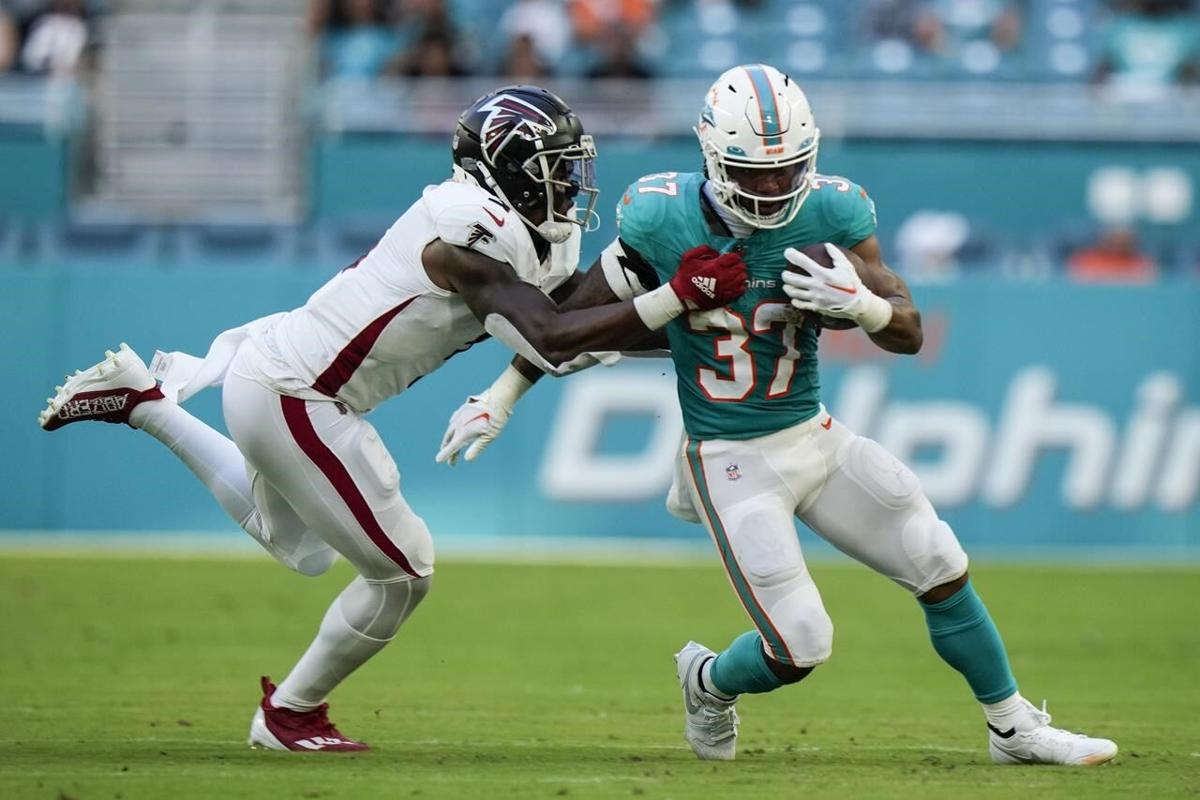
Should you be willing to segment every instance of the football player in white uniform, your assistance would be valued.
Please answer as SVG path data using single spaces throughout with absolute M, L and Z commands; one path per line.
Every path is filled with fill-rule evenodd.
M 700 759 L 733 759 L 739 722 L 734 707 L 739 694 L 770 692 L 800 681 L 831 655 L 833 627 L 802 554 L 795 530 L 796 518 L 847 554 L 897 583 L 920 602 L 936 653 L 965 678 L 986 716 L 991 758 L 999 764 L 1100 764 L 1116 756 L 1116 743 L 1052 727 L 1049 715 L 1021 697 L 997 628 L 967 576 L 968 560 L 949 525 L 939 518 L 912 472 L 875 442 L 843 427 L 820 406 L 816 355 L 820 328 L 858 326 L 884 351 L 915 354 L 922 344 L 920 318 L 906 287 L 883 263 L 875 231 L 874 206 L 865 191 L 845 179 L 816 175 L 819 134 L 804 93 L 788 77 L 768 65 L 748 64 L 723 73 L 706 94 L 697 129 L 706 167 L 704 173 L 657 173 L 634 183 L 619 205 L 618 235 L 565 306 L 615 302 L 659 287 L 684 249 L 705 243 L 716 251 L 739 252 L 752 278 L 749 290 L 723 311 L 688 314 L 664 328 L 677 374 L 686 438 L 667 503 L 673 514 L 707 526 L 736 594 L 755 626 L 719 654 L 691 641 L 675 657 L 685 705 L 685 737 Z M 496 436 L 512 410 L 502 384 L 468 400 L 453 416 L 438 459 L 452 461 L 461 449 L 470 461 Z M 827 266 L 805 255 L 815 247 Z M 518 362 L 509 371 L 536 372 Z
M 284 565 L 307 576 L 324 573 L 340 552 L 360 573 L 330 606 L 311 645 L 278 687 L 262 677 L 263 698 L 251 721 L 250 745 L 290 751 L 357 751 L 368 747 L 341 734 L 328 719 L 325 698 L 341 681 L 386 645 L 429 590 L 434 558 L 430 532 L 400 493 L 397 466 L 364 414 L 490 333 L 545 371 L 563 373 L 588 360 L 587 352 L 612 350 L 644 338 L 689 308 L 717 308 L 744 292 L 747 277 L 740 258 L 699 250 L 682 259 L 675 279 L 634 301 L 562 313 L 551 296 L 573 290 L 582 226 L 593 216 L 595 149 L 577 117 L 562 100 L 538 87 L 514 85 L 484 96 L 462 114 L 453 138 L 453 179 L 428 188 L 365 256 L 325 284 L 301 308 L 269 316 L 217 336 L 204 360 L 181 353 L 159 353 L 150 369 L 127 345 L 59 386 L 38 421 L 48 431 L 83 419 L 125 423 L 158 438 L 204 482 L 230 517 Z M 231 439 L 192 416 L 178 404 L 205 386 L 223 384 L 223 411 Z M 519 381 L 498 391 L 519 391 Z

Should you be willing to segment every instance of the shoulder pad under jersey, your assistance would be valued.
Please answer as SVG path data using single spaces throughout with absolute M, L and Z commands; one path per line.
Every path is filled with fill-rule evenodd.
M 537 260 L 530 237 L 520 217 L 505 204 L 485 191 L 476 187 L 449 181 L 425 191 L 424 200 L 433 219 L 437 236 L 446 243 L 474 250 L 495 260 L 509 263 L 523 279 Z
M 833 231 L 827 240 L 844 247 L 851 247 L 874 235 L 877 224 L 875 204 L 863 187 L 843 177 L 837 176 L 816 175 L 813 179 L 813 189 L 804 204 L 812 203 L 818 207 L 824 222 Z

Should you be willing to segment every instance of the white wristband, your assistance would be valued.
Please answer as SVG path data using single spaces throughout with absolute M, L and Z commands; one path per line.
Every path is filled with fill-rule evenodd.
M 632 301 L 639 316 L 649 330 L 658 330 L 683 313 L 685 309 L 684 304 L 668 283 L 637 297 Z
M 513 366 L 509 364 L 505 370 L 487 390 L 488 398 L 506 411 L 510 411 L 523 394 L 534 384 Z
M 869 292 L 863 299 L 863 308 L 856 321 L 862 329 L 871 334 L 881 331 L 890 324 L 893 314 L 894 308 L 891 303 L 875 294 Z

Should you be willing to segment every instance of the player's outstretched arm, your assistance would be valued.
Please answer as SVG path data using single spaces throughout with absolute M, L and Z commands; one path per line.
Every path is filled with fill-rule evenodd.
M 614 292 L 601 265 L 601 261 L 598 257 L 587 271 L 576 271 L 564 284 L 551 293 L 551 298 L 557 302 L 560 311 L 568 311 L 620 303 L 624 299 Z M 632 352 L 666 350 L 670 346 L 664 329 L 648 333 L 644 338 L 623 347 L 623 351 Z M 518 354 L 512 361 L 512 367 L 532 383 L 540 379 L 545 373 Z
M 518 400 L 546 373 L 521 355 L 515 355 L 511 362 L 487 389 L 471 395 L 451 416 L 435 461 L 455 466 L 460 455 L 466 461 L 474 461 L 499 436 L 509 419 Z M 561 311 L 611 304 L 620 301 L 603 280 L 595 281 L 599 270 L 593 265 L 594 272 L 576 272 L 550 295 Z
M 545 371 L 558 372 L 563 365 L 584 352 L 618 350 L 659 329 L 689 308 L 705 309 L 721 307 L 741 295 L 746 287 L 745 267 L 739 256 L 698 248 L 685 255 L 675 276 L 666 284 L 631 301 L 591 308 L 563 311 L 537 288 L 520 280 L 510 265 L 436 239 L 423 252 L 423 263 L 431 279 L 438 285 L 460 294 L 477 318 L 484 322 L 485 329 Z
M 439 463 L 455 464 L 460 454 L 469 462 L 477 458 L 502 431 L 517 401 L 544 373 L 543 368 L 519 354 L 491 386 L 479 394 L 470 396 L 452 415 L 435 460 Z M 587 273 L 577 274 L 552 295 L 561 302 L 556 311 L 560 314 L 596 307 L 626 305 L 611 289 L 598 262 Z M 661 331 L 653 332 L 648 329 L 632 347 L 658 348 L 662 346 Z M 713 253 L 696 253 L 696 260 L 715 262 L 709 266 L 717 267 Z M 722 263 L 728 270 L 731 263 L 734 276 L 740 268 L 744 273 L 744 267 L 725 257 Z M 687 273 L 689 268 L 681 261 L 681 273 Z

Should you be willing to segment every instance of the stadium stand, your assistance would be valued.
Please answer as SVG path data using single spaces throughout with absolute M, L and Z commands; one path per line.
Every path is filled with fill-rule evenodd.
M 7 0 L 0 4 L 1 62 L 16 71 L 0 77 L 0 162 L 50 177 L 17 202 L 1 203 L 0 258 L 33 257 L 67 261 L 101 258 L 270 263 L 303 256 L 343 264 L 371 245 L 415 174 L 436 181 L 431 165 L 462 106 L 508 75 L 542 81 L 571 99 L 608 154 L 600 166 L 606 197 L 669 150 L 680 168 L 695 167 L 689 137 L 697 97 L 713 73 L 742 60 L 774 61 L 804 83 L 824 132 L 823 169 L 865 172 L 881 205 L 881 234 L 890 248 L 955 247 L 933 267 L 913 267 L 912 275 L 1041 274 L 1040 262 L 1061 270 L 1076 244 L 1116 225 L 1132 226 L 1166 277 L 1195 274 L 1196 246 L 1187 235 L 1200 174 L 1193 148 L 1200 139 L 1199 18 L 1191 0 L 868 0 L 850 5 L 834 0 L 670 0 L 615 3 L 459 0 L 267 0 L 51 2 Z M 58 15 L 85 21 L 87 43 L 76 60 L 83 74 L 37 74 L 21 56 L 40 20 Z M 972 199 L 1009 180 L 1034 142 L 1040 178 L 1052 187 L 1029 201 L 1043 206 L 1036 219 L 1000 196 L 989 202 Z M 906 177 L 919 169 L 939 171 L 929 180 Z M 932 160 L 936 147 L 955 155 Z

